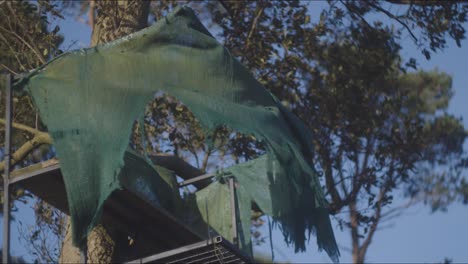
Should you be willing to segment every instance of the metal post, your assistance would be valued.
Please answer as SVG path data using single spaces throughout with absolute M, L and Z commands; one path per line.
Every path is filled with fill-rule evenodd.
M 80 249 L 80 263 L 82 264 L 86 264 L 87 262 L 87 245 L 84 245 L 86 246 L 82 249 Z
M 231 198 L 230 201 L 232 216 L 232 231 L 233 243 L 234 245 L 238 245 L 237 230 L 237 223 L 235 195 L 235 186 L 233 177 L 231 177 L 229 178 L 230 198 Z
M 10 202 L 9 188 L 10 166 L 11 137 L 11 128 L 12 106 L 12 97 L 11 90 L 12 78 L 10 74 L 6 74 L 6 94 L 5 103 L 6 107 L 5 112 L 5 147 L 4 151 L 5 155 L 4 178 L 4 182 L 3 217 L 3 252 L 2 263 L 9 263 L 10 243 L 10 212 L 9 208 Z
M 215 176 L 215 174 L 203 174 L 205 175 L 201 175 L 179 183 L 179 188 L 186 186 L 205 179 L 211 178 Z

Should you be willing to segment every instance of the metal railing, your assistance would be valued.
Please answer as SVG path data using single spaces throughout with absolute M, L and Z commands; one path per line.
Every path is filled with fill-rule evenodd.
M 5 107 L 6 105 L 5 114 L 5 140 L 4 159 L 5 164 L 4 168 L 3 197 L 3 250 L 2 263 L 9 263 L 10 241 L 10 192 L 10 184 L 9 180 L 10 176 L 10 168 L 11 134 L 12 102 L 12 78 L 11 74 L 6 74 L 6 88 Z

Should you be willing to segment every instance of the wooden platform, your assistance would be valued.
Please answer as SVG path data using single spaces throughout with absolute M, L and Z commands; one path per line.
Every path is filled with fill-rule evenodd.
M 113 193 L 105 203 L 102 220 L 103 225 L 112 224 L 118 231 L 116 238 L 116 251 L 115 261 L 120 262 L 126 262 L 165 252 L 203 241 L 205 240 L 196 234 L 186 226 L 162 208 L 158 208 L 151 205 L 142 198 L 127 190 L 121 190 Z M 67 198 L 58 160 L 54 159 L 11 172 L 10 183 L 18 184 L 45 201 L 64 212 L 68 212 Z M 129 236 L 135 243 L 129 244 Z

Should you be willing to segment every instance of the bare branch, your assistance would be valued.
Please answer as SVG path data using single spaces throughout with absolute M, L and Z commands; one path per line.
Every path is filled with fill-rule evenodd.
M 207 171 L 206 170 L 208 163 L 209 157 L 211 156 L 212 150 L 210 149 L 207 150 L 209 151 L 206 151 L 204 158 L 203 158 L 201 170 L 203 171 Z
M 395 20 L 407 30 L 410 35 L 413 39 L 415 43 L 418 43 L 418 39 L 417 38 L 414 34 L 409 26 L 398 17 L 388 11 L 384 9 L 378 5 L 374 4 L 372 1 L 368 1 L 368 4 L 372 7 L 388 16 L 390 18 Z
M 16 75 L 19 74 L 4 64 L 2 62 L 0 65 L 11 73 Z
M 27 71 L 26 67 L 23 65 L 19 57 L 18 56 L 18 52 L 10 45 L 10 41 L 9 41 L 1 34 L 0 33 L 0 37 L 9 48 L 10 49 L 10 53 L 14 55 L 21 70 L 26 71 Z
M 345 197 L 347 197 L 349 196 L 349 192 L 347 187 L 345 183 L 346 180 L 352 178 L 352 176 L 345 177 L 343 173 L 343 167 L 342 163 L 343 159 L 343 145 L 340 145 L 337 156 L 336 160 L 337 164 L 338 175 L 340 180 L 335 184 L 340 184 L 342 191 Z
M 362 15 L 358 13 L 353 11 L 351 7 L 345 2 L 342 0 L 339 1 L 339 2 L 344 5 L 347 10 L 351 13 L 357 15 L 366 25 L 367 26 L 370 28 L 372 28 L 372 27 Z
M 7 32 L 13 35 L 14 36 L 24 44 L 35 54 L 41 63 L 45 64 L 46 62 L 46 60 L 39 51 L 35 48 L 23 38 L 16 33 L 17 32 L 10 31 L 2 27 L 0 27 L 2 29 L 6 32 Z
M 407 209 L 416 204 L 421 203 L 422 199 L 416 197 L 412 197 L 409 201 L 405 203 L 388 210 L 384 213 L 381 213 L 381 217 L 380 224 L 385 223 L 390 221 L 402 215 L 403 212 Z

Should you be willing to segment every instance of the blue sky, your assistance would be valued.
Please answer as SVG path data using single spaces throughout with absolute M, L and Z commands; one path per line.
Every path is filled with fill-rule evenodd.
M 439 212 L 431 214 L 429 208 L 422 205 L 410 208 L 400 217 L 391 222 L 392 226 L 377 232 L 369 249 L 367 261 L 384 263 L 395 262 L 431 263 L 440 262 L 446 257 L 458 262 L 468 263 L 468 206 L 456 204 L 450 206 L 448 212 L 444 213 Z M 429 70 L 436 68 L 452 75 L 455 94 L 449 107 L 449 112 L 463 118 L 464 125 L 468 128 L 468 91 L 465 87 L 468 83 L 468 42 L 464 41 L 461 48 L 457 47 L 453 41 L 449 42 L 449 47 L 441 53 L 433 55 L 429 62 L 425 59 L 408 38 L 403 41 L 402 57 L 406 59 L 413 57 L 418 60 L 420 69 Z M 296 254 L 282 242 L 282 237 L 278 232 L 274 232 L 274 246 L 276 250 L 276 260 L 290 261 L 295 263 L 320 262 L 331 262 L 325 253 L 318 253 L 313 239 L 309 246 L 308 252 L 303 254 Z M 89 46 L 90 31 L 89 27 L 68 16 L 65 21 L 60 22 L 61 30 L 65 36 L 64 50 L 72 44 L 71 50 Z M 336 237 L 342 252 L 341 262 L 346 263 L 351 262 L 351 255 L 349 251 L 351 240 L 347 230 L 340 231 L 334 222 Z M 12 255 L 23 255 L 25 251 L 18 242 L 17 223 L 12 224 Z M 14 215 L 26 224 L 33 224 L 32 212 L 28 205 L 21 205 L 19 212 Z M 316 9 L 311 13 L 315 14 L 325 4 L 321 2 L 314 2 Z M 269 249 L 269 244 L 265 244 L 258 249 L 268 255 Z M 396 203 L 404 201 L 396 199 Z
M 430 208 L 423 205 L 418 205 L 410 208 L 401 216 L 386 224 L 387 228 L 377 231 L 367 254 L 366 261 L 373 263 L 434 263 L 441 262 L 446 258 L 450 258 L 456 263 L 468 263 L 468 206 L 454 204 L 448 208 L 448 212 L 442 212 L 430 213 Z M 468 41 L 463 41 L 461 49 L 457 47 L 454 41 L 448 41 L 448 48 L 437 54 L 432 54 L 432 58 L 427 61 L 408 36 L 403 38 L 401 56 L 406 60 L 412 57 L 417 59 L 419 70 L 431 70 L 436 68 L 451 75 L 453 79 L 453 89 L 455 93 L 449 105 L 448 112 L 462 118 L 464 126 L 468 127 L 468 63 Z M 287 258 L 283 258 L 295 263 L 321 262 L 326 263 L 330 262 L 326 254 L 313 251 L 316 247 L 314 243 L 310 243 L 310 251 L 302 254 L 296 254 L 281 243 L 281 236 L 277 234 L 277 246 Z M 350 249 L 351 238 L 347 229 L 340 231 L 335 221 L 334 225 L 336 238 L 340 247 L 341 255 L 340 262 L 347 263 L 352 261 Z M 322 7 L 328 5 L 323 1 L 313 1 L 311 5 L 311 18 L 317 17 Z M 404 203 L 404 200 L 396 198 L 394 204 Z M 267 245 L 261 249 L 268 253 Z M 277 260 L 283 260 L 278 255 Z M 385 17 L 378 17 L 384 21 Z M 465 150 L 468 145 L 465 142 Z

